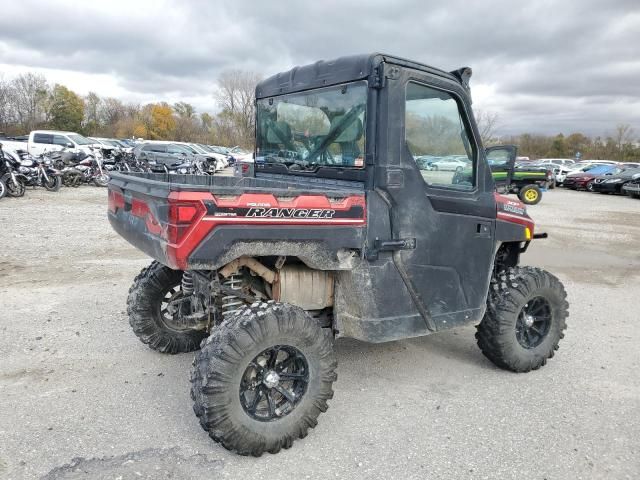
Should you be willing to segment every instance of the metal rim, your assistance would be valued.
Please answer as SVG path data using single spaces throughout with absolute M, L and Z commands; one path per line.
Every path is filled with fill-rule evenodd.
M 525 193 L 525 198 L 529 201 L 534 201 L 538 198 L 538 194 L 536 190 L 532 189 L 528 189 Z
M 309 381 L 309 370 L 307 361 L 304 355 L 295 347 L 284 345 L 278 345 L 268 348 L 257 355 L 249 364 L 242 376 L 239 389 L 240 401 L 245 412 L 252 418 L 256 420 L 266 422 L 280 419 L 290 414 L 301 401 L 306 392 Z
M 540 345 L 546 337 L 550 329 L 552 322 L 552 310 L 550 304 L 544 297 L 539 296 L 531 299 L 524 305 L 518 317 L 516 324 L 516 337 L 520 345 L 527 349 L 531 349 Z
M 174 312 L 170 310 L 171 303 L 179 299 L 182 295 L 181 285 L 169 287 L 161 299 L 158 306 L 159 312 L 159 317 L 163 324 L 168 328 L 175 331 L 184 331 L 189 329 L 186 328 L 174 319 Z M 181 308 L 181 303 L 176 307 L 171 307 L 174 309 Z

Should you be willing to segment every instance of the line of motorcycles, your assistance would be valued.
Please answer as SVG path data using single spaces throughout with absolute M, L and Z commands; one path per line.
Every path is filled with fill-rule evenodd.
M 137 158 L 132 153 L 118 152 L 105 158 L 97 148 L 89 153 L 69 151 L 65 149 L 48 152 L 36 157 L 29 155 L 26 151 L 8 152 L 4 151 L 0 142 L 0 198 L 5 196 L 20 197 L 24 195 L 27 187 L 43 187 L 50 191 L 58 191 L 61 186 L 76 187 L 85 184 L 91 184 L 101 187 L 106 187 L 110 178 L 109 173 L 114 171 L 129 172 L 144 172 L 176 174 L 214 175 L 216 165 L 200 159 L 179 161 L 172 164 L 150 162 Z

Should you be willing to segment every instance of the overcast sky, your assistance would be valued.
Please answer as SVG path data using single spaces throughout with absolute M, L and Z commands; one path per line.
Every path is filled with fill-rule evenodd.
M 199 111 L 216 111 L 213 94 L 216 76 L 225 69 L 237 68 L 253 70 L 267 76 L 293 66 L 344 55 L 377 51 L 398 55 L 449 70 L 463 66 L 473 67 L 472 85 L 475 108 L 499 113 L 499 133 L 549 133 L 581 131 L 593 135 L 610 134 L 618 123 L 630 123 L 640 138 L 640 0 L 515 1 L 511 0 L 383 1 L 252 1 L 120 1 L 2 0 L 0 12 L 0 74 L 9 79 L 20 72 L 36 71 L 85 95 L 90 89 L 103 96 L 114 96 L 123 100 L 141 102 L 182 100 L 193 103 Z

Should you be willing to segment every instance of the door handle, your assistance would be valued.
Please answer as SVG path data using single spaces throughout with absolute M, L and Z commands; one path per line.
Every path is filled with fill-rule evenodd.
M 481 222 L 476 224 L 476 236 L 484 238 L 490 238 L 491 236 L 491 224 L 489 223 Z

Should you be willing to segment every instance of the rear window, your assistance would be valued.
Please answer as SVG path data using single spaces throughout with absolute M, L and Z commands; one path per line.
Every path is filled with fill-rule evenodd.
M 45 144 L 53 144 L 53 135 L 49 134 L 40 134 L 36 133 L 38 134 L 34 134 L 34 138 L 33 141 L 34 143 Z

